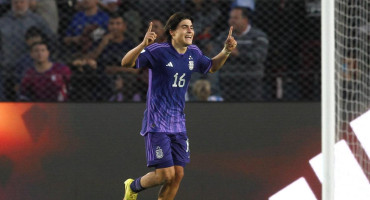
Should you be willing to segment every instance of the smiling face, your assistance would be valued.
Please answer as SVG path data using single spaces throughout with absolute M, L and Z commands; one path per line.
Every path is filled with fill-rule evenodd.
M 122 17 L 115 17 L 117 18 L 112 18 L 109 20 L 108 27 L 109 32 L 112 33 L 117 36 L 122 35 L 126 30 L 126 25 Z
M 170 30 L 170 33 L 172 37 L 172 41 L 176 44 L 180 45 L 181 46 L 187 46 L 191 45 L 193 40 L 194 34 L 193 24 L 192 24 L 191 20 L 187 19 L 183 19 L 178 25 L 175 30 Z

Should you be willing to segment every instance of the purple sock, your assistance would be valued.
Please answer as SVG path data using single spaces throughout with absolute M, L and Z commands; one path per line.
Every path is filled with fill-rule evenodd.
M 134 181 L 131 183 L 130 187 L 133 192 L 137 193 L 146 189 L 142 187 L 140 183 L 141 177 L 140 177 L 138 178 Z

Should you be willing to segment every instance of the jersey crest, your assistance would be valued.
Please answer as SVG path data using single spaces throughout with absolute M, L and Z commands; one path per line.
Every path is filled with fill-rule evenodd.
M 193 70 L 194 68 L 194 62 L 192 57 L 190 55 L 189 57 L 189 62 L 188 67 L 189 65 L 189 70 Z

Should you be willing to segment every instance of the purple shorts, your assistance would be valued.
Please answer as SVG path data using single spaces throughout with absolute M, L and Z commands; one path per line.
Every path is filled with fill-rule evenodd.
M 189 141 L 187 136 L 185 132 L 175 133 L 153 132 L 149 132 L 145 134 L 145 144 L 146 150 L 147 166 L 150 167 L 160 168 L 164 168 L 172 166 L 177 165 L 185 167 L 186 163 L 190 163 L 190 158 Z

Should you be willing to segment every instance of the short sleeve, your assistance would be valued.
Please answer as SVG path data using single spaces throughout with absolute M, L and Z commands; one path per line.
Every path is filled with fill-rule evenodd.
M 208 73 L 212 65 L 212 60 L 206 56 L 202 55 L 201 55 L 198 61 L 198 67 L 199 65 L 198 70 L 199 72 L 204 74 Z
M 137 60 L 136 59 L 136 63 L 135 68 L 146 68 L 144 67 L 152 68 L 151 59 L 152 61 L 151 57 L 152 57 L 150 53 L 147 49 L 144 49 L 140 54 Z
M 193 54 L 194 55 L 196 60 L 195 61 L 196 66 L 195 71 L 200 73 L 205 74 L 209 71 L 212 65 L 212 60 L 203 54 L 201 50 L 195 45 L 190 45 L 188 48 L 192 50 Z

